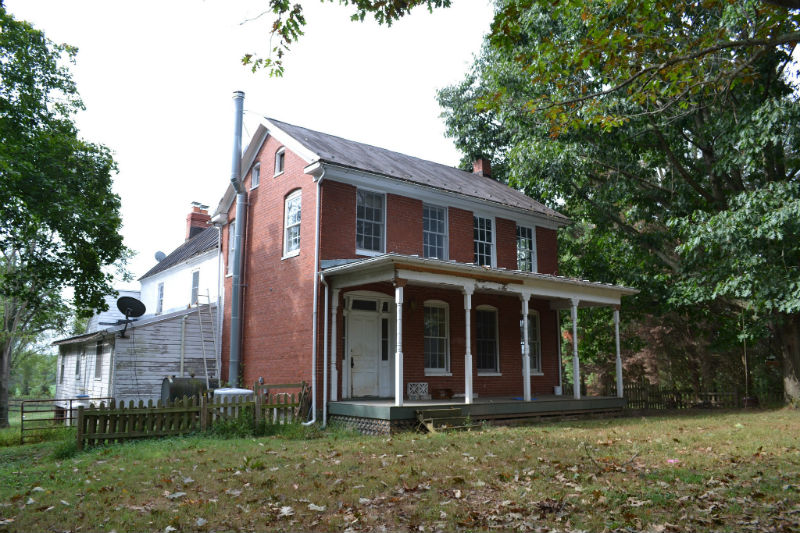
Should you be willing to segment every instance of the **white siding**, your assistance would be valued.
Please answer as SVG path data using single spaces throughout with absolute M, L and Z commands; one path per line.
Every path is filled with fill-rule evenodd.
M 141 299 L 146 307 L 146 316 L 153 316 L 157 310 L 158 284 L 164 282 L 164 297 L 162 314 L 166 314 L 187 308 L 190 304 L 192 285 L 192 274 L 195 270 L 199 270 L 199 304 L 207 303 L 206 294 L 210 296 L 211 302 L 216 302 L 218 291 L 218 257 L 216 247 L 203 253 L 185 262 L 148 277 L 141 281 Z
M 212 306 L 212 319 L 210 323 L 204 306 L 189 313 L 129 329 L 126 339 L 116 338 L 115 369 L 113 396 L 119 401 L 160 400 L 162 380 L 167 376 L 180 376 L 181 329 L 185 317 L 184 366 L 186 378 L 192 374 L 201 379 L 205 378 L 203 351 L 205 345 L 207 367 L 210 378 L 216 378 L 216 368 L 214 348 L 214 330 L 208 325 L 216 320 L 216 309 Z M 201 340 L 201 326 L 198 317 L 198 309 L 202 309 L 205 344 Z
M 108 336 L 103 339 L 102 379 L 95 379 L 95 369 L 97 340 L 91 340 L 80 343 L 60 346 L 57 364 L 56 385 L 56 400 L 74 398 L 80 395 L 87 395 L 91 398 L 108 397 L 110 392 L 109 381 L 111 373 L 110 367 L 114 344 L 114 336 Z M 85 350 L 80 376 L 76 378 L 75 371 L 76 364 L 80 359 L 80 353 Z M 62 359 L 66 363 L 63 384 L 60 380 Z M 60 405 L 66 406 L 66 402 L 57 402 Z
M 109 325 L 100 325 L 99 322 L 112 323 L 125 318 L 123 314 L 118 309 L 116 303 L 119 298 L 125 296 L 132 297 L 140 299 L 140 291 L 126 290 L 118 290 L 118 296 L 110 295 L 105 296 L 105 300 L 108 306 L 108 310 L 103 312 L 97 313 L 90 318 L 88 323 L 87 332 L 94 332 L 103 329 L 107 329 Z

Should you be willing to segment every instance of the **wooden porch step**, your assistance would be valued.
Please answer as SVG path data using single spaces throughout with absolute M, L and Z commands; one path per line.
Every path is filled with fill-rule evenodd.
M 436 434 L 438 430 L 450 430 L 467 429 L 472 426 L 467 424 L 467 416 L 465 416 L 460 408 L 446 408 L 444 409 L 424 409 L 416 411 L 416 415 L 420 425 L 425 428 L 428 432 Z

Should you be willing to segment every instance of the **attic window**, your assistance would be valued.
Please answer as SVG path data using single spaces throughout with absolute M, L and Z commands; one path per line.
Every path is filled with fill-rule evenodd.
M 275 154 L 275 167 L 274 176 L 278 176 L 284 172 L 285 150 L 282 146 Z

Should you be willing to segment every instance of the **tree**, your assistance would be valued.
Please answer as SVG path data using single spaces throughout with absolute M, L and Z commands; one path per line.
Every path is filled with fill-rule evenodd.
M 12 357 L 25 352 L 37 334 L 48 328 L 62 328 L 70 311 L 62 294 L 65 287 L 73 287 L 75 307 L 85 313 L 105 307 L 104 295 L 110 293 L 112 274 L 105 268 L 124 258 L 126 251 L 121 236 L 120 199 L 110 191 L 115 164 L 107 148 L 80 139 L 73 121 L 74 114 L 84 108 L 68 69 L 61 64 L 62 59 L 74 61 L 76 48 L 53 43 L 28 23 L 16 20 L 0 3 L 0 181 L 0 298 L 1 308 L 0 351 L 0 428 L 8 425 L 7 401 Z
M 514 19 L 498 18 L 471 72 L 462 83 L 439 93 L 449 131 L 466 157 L 487 156 L 509 168 L 508 182 L 564 211 L 591 231 L 591 243 L 576 252 L 577 263 L 603 280 L 633 285 L 643 290 L 633 303 L 641 315 L 686 317 L 686 328 L 711 328 L 698 334 L 727 339 L 744 309 L 749 321 L 767 326 L 780 336 L 785 365 L 785 393 L 789 399 L 798 400 L 798 291 L 800 240 L 792 218 L 800 167 L 800 126 L 796 90 L 787 74 L 794 44 L 776 44 L 770 35 L 791 33 L 797 15 L 750 2 L 685 4 L 676 16 L 666 8 L 651 43 L 638 36 L 637 46 L 621 46 L 633 35 L 648 35 L 648 9 L 623 2 L 604 2 L 609 14 L 589 3 L 590 11 L 565 9 L 570 3 L 508 1 L 498 5 L 498 14 L 518 9 Z M 680 47 L 693 43 L 740 41 L 750 34 L 773 40 L 767 44 L 724 48 L 727 59 L 709 53 L 706 60 L 682 65 L 696 82 L 687 81 L 674 70 L 654 70 L 645 83 L 609 91 L 649 64 L 666 61 L 663 48 L 675 57 L 685 56 Z M 593 36 L 599 40 L 594 49 L 585 39 Z M 614 10 L 627 5 L 631 15 Z M 580 45 L 590 49 L 580 58 Z M 762 36 L 760 28 L 773 28 Z M 504 132 L 493 139 L 492 131 Z

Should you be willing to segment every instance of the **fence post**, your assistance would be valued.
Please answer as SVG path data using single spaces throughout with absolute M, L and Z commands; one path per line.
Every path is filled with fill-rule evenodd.
M 82 405 L 78 407 L 78 418 L 77 441 L 77 448 L 79 451 L 83 450 L 83 446 L 84 420 L 84 408 Z
M 254 409 L 255 425 L 257 429 L 261 421 L 262 415 L 261 409 L 262 403 L 262 398 L 258 386 L 254 387 L 255 393 L 255 404 Z
M 200 428 L 202 432 L 207 431 L 208 421 L 208 414 L 207 399 L 206 395 L 201 393 L 200 396 Z

